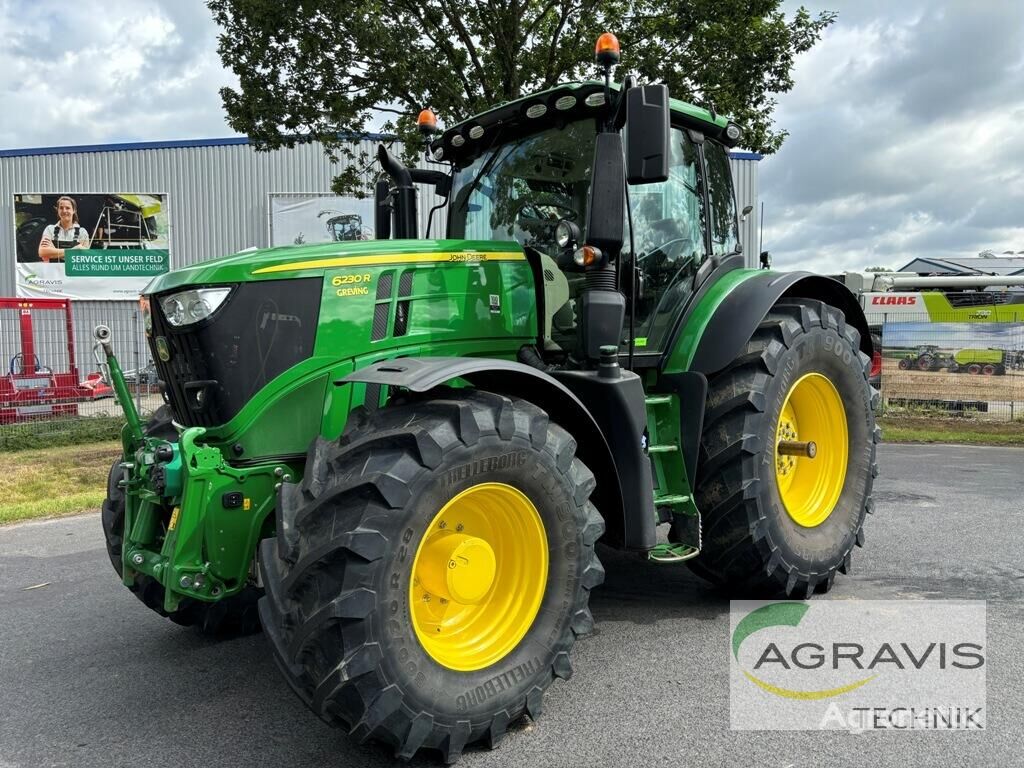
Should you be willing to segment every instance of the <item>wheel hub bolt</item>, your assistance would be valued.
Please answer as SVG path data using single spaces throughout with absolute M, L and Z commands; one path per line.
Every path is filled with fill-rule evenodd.
M 192 580 L 190 576 L 184 574 L 179 581 L 179 585 L 183 588 L 191 588 L 192 584 Z
M 817 450 L 815 442 L 811 441 L 804 442 L 792 440 L 783 440 L 778 443 L 777 449 L 778 455 L 789 456 L 795 456 L 811 458 L 815 458 Z M 792 459 L 789 464 L 792 465 Z
M 132 561 L 134 565 L 139 565 L 143 564 L 144 560 L 144 556 L 140 553 L 137 553 L 132 556 Z

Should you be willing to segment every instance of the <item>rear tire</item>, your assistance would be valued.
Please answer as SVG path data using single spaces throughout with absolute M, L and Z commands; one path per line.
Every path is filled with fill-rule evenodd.
M 687 563 L 699 576 L 739 594 L 760 595 L 780 593 L 803 598 L 832 587 L 836 573 L 850 571 L 852 547 L 864 543 L 863 525 L 866 513 L 872 511 L 871 490 L 876 471 L 875 454 L 880 432 L 875 426 L 873 408 L 877 394 L 866 381 L 870 361 L 859 349 L 859 335 L 838 309 L 816 301 L 793 298 L 779 302 L 760 325 L 742 353 L 730 366 L 710 377 L 695 500 L 703 514 L 704 535 L 701 555 Z M 788 511 L 780 489 L 775 446 L 787 397 L 806 377 L 815 373 L 835 387 L 837 412 L 845 415 L 848 445 L 845 474 L 833 506 L 818 508 L 819 517 L 798 522 L 799 515 Z M 820 462 L 829 458 L 820 445 L 817 459 L 800 458 L 799 462 Z
M 259 631 L 258 602 L 263 590 L 249 584 L 235 595 L 210 603 L 188 599 L 182 601 L 177 611 L 169 613 L 164 610 L 164 586 L 146 574 L 136 573 L 129 589 L 150 609 L 180 625 L 197 627 L 202 634 L 214 636 L 235 636 Z M 122 475 L 119 465 L 123 459 L 119 459 L 113 463 L 109 476 L 107 496 L 101 508 L 101 520 L 109 558 L 119 577 L 123 574 L 122 554 L 125 511 L 125 496 L 119 485 Z M 166 404 L 156 411 L 144 429 L 146 435 L 177 442 L 177 432 L 172 424 L 172 414 Z
M 427 398 L 373 411 L 355 411 L 339 441 L 316 440 L 309 450 L 302 484 L 283 484 L 277 503 L 277 539 L 263 542 L 260 565 L 267 594 L 260 604 L 261 617 L 279 666 L 295 692 L 320 718 L 346 728 L 357 741 L 382 740 L 400 757 L 409 760 L 421 749 L 436 750 L 448 764 L 456 761 L 466 745 L 483 739 L 492 749 L 502 739 L 509 724 L 526 714 L 535 719 L 540 715 L 543 693 L 555 678 L 571 676 L 569 653 L 577 637 L 593 629 L 588 592 L 603 581 L 604 573 L 593 548 L 605 525 L 588 499 L 595 485 L 592 473 L 575 457 L 576 441 L 533 404 L 480 391 L 439 390 Z M 442 657 L 421 640 L 423 606 L 442 602 L 435 590 L 414 579 L 426 542 L 451 524 L 440 515 L 467 492 L 497 484 L 523 494 L 543 522 L 548 577 L 539 590 L 536 616 L 519 625 L 525 634 L 493 658 L 469 664 L 470 654 L 501 633 L 477 630 L 465 653 Z M 502 588 L 517 584 L 524 564 L 518 561 L 506 572 L 499 557 L 496 576 L 480 607 L 519 591 Z M 462 631 L 457 618 L 466 607 L 451 599 L 455 625 L 443 624 L 445 633 Z M 464 535 L 479 535 L 481 523 L 467 518 Z M 485 519 L 515 514 L 485 506 Z

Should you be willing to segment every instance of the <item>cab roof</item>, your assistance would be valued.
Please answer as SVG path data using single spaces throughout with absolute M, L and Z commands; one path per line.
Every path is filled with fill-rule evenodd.
M 462 121 L 446 129 L 430 144 L 435 160 L 454 161 L 458 164 L 467 162 L 494 143 L 498 132 L 504 141 L 577 120 L 588 115 L 598 116 L 606 113 L 604 82 L 583 81 L 566 83 L 510 101 Z M 672 124 L 696 130 L 733 148 L 737 142 L 728 139 L 725 128 L 731 123 L 726 117 L 714 114 L 708 110 L 676 99 L 669 99 Z M 610 87 L 613 92 L 618 92 L 622 86 L 613 82 Z

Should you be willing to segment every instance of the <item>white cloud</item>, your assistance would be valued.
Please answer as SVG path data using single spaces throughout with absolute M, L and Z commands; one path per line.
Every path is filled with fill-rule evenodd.
M 216 28 L 205 5 L 197 0 L 106 0 L 102 3 L 46 3 L 17 0 L 0 3 L 0 38 L 6 42 L 0 50 L 0 103 L 4 104 L 5 119 L 0 120 L 0 148 L 9 148 L 232 135 L 225 121 L 218 88 L 237 82 L 222 66 L 216 52 Z
M 781 152 L 761 163 L 761 198 L 766 202 L 765 243 L 779 268 L 807 268 L 830 272 L 879 264 L 898 267 L 918 256 L 974 255 L 983 248 L 1024 250 L 1024 169 L 1024 137 L 1018 129 L 1024 116 L 1024 12 L 1019 4 L 916 1 L 902 4 L 871 0 L 859 3 L 825 3 L 824 7 L 838 7 L 839 20 L 816 48 L 799 59 L 795 71 L 796 89 L 780 98 L 776 121 L 792 134 Z

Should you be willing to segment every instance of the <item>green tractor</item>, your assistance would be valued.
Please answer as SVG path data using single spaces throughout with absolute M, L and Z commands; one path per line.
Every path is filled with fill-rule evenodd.
M 745 269 L 727 150 L 741 139 L 740 127 L 708 111 L 671 99 L 664 85 L 608 84 L 614 50 L 603 50 L 604 82 L 569 83 L 494 108 L 429 137 L 430 156 L 443 170 L 408 169 L 382 148 L 375 231 L 384 239 L 268 249 L 208 261 L 157 277 L 142 297 L 144 323 L 168 404 L 142 424 L 103 326 L 96 334 L 127 421 L 102 516 L 110 557 L 124 584 L 155 612 L 215 635 L 263 628 L 285 679 L 313 712 L 362 741 L 378 739 L 406 760 L 424 748 L 453 763 L 469 743 L 496 746 L 512 722 L 541 714 L 543 693 L 556 678 L 570 678 L 572 645 L 594 627 L 587 599 L 604 578 L 597 542 L 648 558 L 653 569 L 684 562 L 700 577 L 735 594 L 811 597 L 848 571 L 871 502 L 877 432 L 867 376 L 872 341 L 857 299 L 838 282 L 810 274 Z M 429 184 L 446 197 L 446 239 L 418 239 L 415 184 Z
M 914 352 L 909 352 L 899 360 L 898 367 L 901 370 L 917 369 L 923 371 L 935 371 L 945 368 L 956 369 L 956 363 L 952 356 L 942 354 L 938 345 L 919 345 Z

